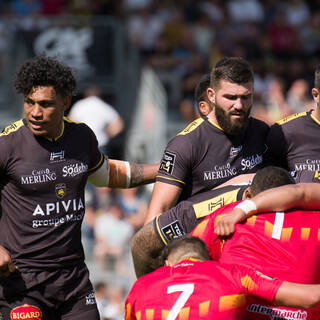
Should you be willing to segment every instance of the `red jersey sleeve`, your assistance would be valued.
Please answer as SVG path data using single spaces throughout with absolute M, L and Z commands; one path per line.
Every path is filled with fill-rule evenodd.
M 247 296 L 251 296 L 255 298 L 260 298 L 271 304 L 272 303 L 277 292 L 283 281 L 276 278 L 272 278 L 263 274 L 256 270 L 240 266 L 238 266 L 233 269 L 232 273 L 238 273 L 238 275 L 234 277 L 239 277 L 243 289 Z

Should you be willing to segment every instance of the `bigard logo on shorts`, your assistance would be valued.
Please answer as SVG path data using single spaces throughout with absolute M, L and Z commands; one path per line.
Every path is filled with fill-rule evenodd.
M 24 304 L 24 305 L 16 307 L 10 313 L 10 319 L 13 320 L 21 319 L 26 320 L 41 320 L 42 318 L 42 313 L 40 309 L 38 307 L 26 304 Z
M 160 171 L 164 171 L 169 174 L 171 174 L 173 170 L 176 157 L 176 155 L 167 151 L 165 152 L 160 164 Z

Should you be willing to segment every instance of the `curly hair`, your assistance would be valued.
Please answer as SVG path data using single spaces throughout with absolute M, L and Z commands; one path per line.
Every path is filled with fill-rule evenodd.
M 22 93 L 25 97 L 29 94 L 32 88 L 38 86 L 53 86 L 56 92 L 63 97 L 76 95 L 76 81 L 71 68 L 57 60 L 55 57 L 49 57 L 44 54 L 42 54 L 31 59 L 25 61 L 15 75 L 14 84 L 17 93 Z

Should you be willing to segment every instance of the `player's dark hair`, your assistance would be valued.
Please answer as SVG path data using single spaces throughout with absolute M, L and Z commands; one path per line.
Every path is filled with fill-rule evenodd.
M 209 86 L 210 88 L 210 74 L 206 74 L 202 76 L 195 89 L 195 99 L 197 103 L 198 105 L 200 101 L 206 101 L 208 100 L 206 91 Z
M 282 168 L 273 166 L 268 166 L 257 171 L 250 187 L 252 196 L 254 196 L 263 191 L 272 188 L 278 187 L 289 184 L 293 184 L 296 183 L 288 171 Z
M 225 57 L 218 61 L 211 72 L 211 80 L 210 84 L 212 88 L 218 88 L 220 84 L 221 80 L 225 80 L 229 82 L 238 84 L 242 84 L 254 81 L 253 71 L 249 63 L 244 59 L 240 57 Z
M 25 61 L 15 75 L 14 84 L 17 93 L 22 93 L 25 97 L 29 94 L 32 88 L 38 86 L 53 86 L 56 92 L 63 97 L 71 96 L 75 95 L 76 89 L 76 81 L 71 68 L 59 61 L 54 57 L 49 57 L 44 54 L 40 55 Z
M 316 67 L 315 74 L 314 87 L 319 90 L 320 90 L 320 65 L 319 63 Z
M 197 237 L 189 235 L 185 235 L 178 238 L 172 239 L 168 244 L 162 251 L 160 257 L 162 264 L 164 264 L 169 255 L 174 254 L 181 258 L 186 257 L 190 257 L 195 259 L 204 260 L 209 260 L 210 258 L 208 248 L 204 241 Z

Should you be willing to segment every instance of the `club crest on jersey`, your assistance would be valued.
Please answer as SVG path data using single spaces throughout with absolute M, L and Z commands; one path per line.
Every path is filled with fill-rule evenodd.
M 166 151 L 161 161 L 159 170 L 161 171 L 165 171 L 166 173 L 171 174 L 173 170 L 176 157 L 176 155 L 167 151 Z
M 242 149 L 242 144 L 241 146 L 235 147 L 231 147 L 230 152 L 230 158 L 234 158 L 235 157 L 240 153 Z
M 56 194 L 56 196 L 60 199 L 61 199 L 65 196 L 66 192 L 66 184 L 64 183 L 59 183 L 61 184 L 56 184 L 55 188 Z
M 41 320 L 42 318 L 42 313 L 40 309 L 38 307 L 26 304 L 24 304 L 24 305 L 16 307 L 10 313 L 10 319 L 13 320 L 23 319 L 26 320 Z
M 50 155 L 50 162 L 58 162 L 63 161 L 65 160 L 64 155 L 65 152 L 66 151 L 62 150 L 58 152 L 51 152 Z

